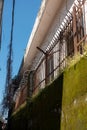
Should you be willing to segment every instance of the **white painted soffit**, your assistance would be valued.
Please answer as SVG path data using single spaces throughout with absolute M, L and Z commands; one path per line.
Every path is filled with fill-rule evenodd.
M 29 66 L 32 64 L 32 60 L 33 60 L 37 52 L 37 48 L 35 47 L 40 46 L 41 46 L 42 43 L 44 38 L 46 35 L 49 29 L 50 28 L 55 16 L 57 12 L 61 7 L 65 0 L 43 0 L 42 3 L 41 7 L 35 22 L 30 38 L 28 43 L 24 57 L 24 61 L 23 68 L 21 69 L 25 70 Z

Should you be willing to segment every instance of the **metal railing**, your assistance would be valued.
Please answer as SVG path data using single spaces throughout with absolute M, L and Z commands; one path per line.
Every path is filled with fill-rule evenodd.
M 66 65 L 66 58 L 70 56 L 71 57 L 79 52 L 81 54 L 83 54 L 84 50 L 84 47 L 86 42 L 87 36 L 84 32 L 85 29 L 83 19 L 84 18 L 83 13 L 83 6 L 84 2 L 81 2 L 81 4 L 79 3 L 78 5 L 74 4 L 72 12 L 67 12 L 70 14 L 67 14 L 68 18 L 67 20 L 66 16 L 64 20 L 63 26 L 60 26 L 60 28 L 57 35 L 57 32 L 54 36 L 52 45 L 50 45 L 49 49 L 46 51 L 44 56 L 42 60 L 39 64 L 34 73 L 33 77 L 35 78 L 33 90 L 33 94 L 37 92 L 38 90 L 43 88 L 53 80 L 54 80 L 55 77 L 59 75 Z M 65 20 L 67 21 L 69 22 L 65 22 Z

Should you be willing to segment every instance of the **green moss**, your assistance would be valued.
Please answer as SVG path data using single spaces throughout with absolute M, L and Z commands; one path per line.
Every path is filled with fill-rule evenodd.
M 85 55 L 83 58 L 74 65 L 71 67 L 66 69 L 64 73 L 63 91 L 62 105 L 62 109 L 61 124 L 61 130 L 86 130 L 87 128 L 87 119 L 86 115 L 87 111 L 87 58 Z
M 80 98 L 76 99 L 76 102 L 74 102 L 69 106 L 68 107 L 63 109 L 62 119 L 61 124 L 61 130 L 87 130 L 87 115 L 86 117 L 87 109 L 87 93 L 85 96 L 79 97 Z
M 66 105 L 64 106 L 71 104 L 75 98 L 80 97 L 78 96 L 84 95 L 87 91 L 87 61 L 86 57 L 83 57 L 80 61 L 70 68 L 69 68 L 64 71 L 64 75 L 63 90 L 63 105 Z
M 59 128 L 60 120 L 60 113 L 56 113 L 58 114 L 57 116 L 55 111 L 54 111 L 56 108 L 58 104 L 58 107 L 61 107 L 62 92 L 63 74 L 61 74 L 59 78 L 58 78 L 54 81 L 53 82 L 53 83 L 45 87 L 45 89 L 44 89 L 40 92 L 34 97 L 30 100 L 30 99 L 28 100 L 26 104 L 25 104 L 21 107 L 14 113 L 13 114 L 9 122 L 10 122 L 10 126 L 9 130 L 12 129 L 12 130 L 16 130 L 20 129 L 25 130 L 25 125 L 26 123 L 26 130 L 31 128 L 29 128 L 31 125 L 32 129 L 33 130 L 38 130 L 36 129 L 44 130 L 53 129 L 53 128 L 57 129 Z M 25 123 L 23 123 L 24 121 Z M 22 125 L 19 125 L 20 124 Z

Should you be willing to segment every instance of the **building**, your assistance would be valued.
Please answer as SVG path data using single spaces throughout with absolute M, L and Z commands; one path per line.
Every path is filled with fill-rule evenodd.
M 86 66 L 87 62 L 87 53 L 85 57 L 83 56 L 87 50 L 86 44 L 87 42 L 87 2 L 86 0 L 43 0 L 41 6 L 40 10 L 38 14 L 28 43 L 18 75 L 18 76 L 13 79 L 11 84 L 12 88 L 12 96 L 11 94 L 12 100 L 10 101 L 14 102 L 14 106 L 12 108 L 12 116 L 9 121 L 9 130 L 20 130 L 18 129 L 28 130 L 32 129 L 33 130 L 48 130 L 50 129 L 55 130 L 59 129 L 64 130 L 69 130 L 71 129 L 78 130 L 87 129 L 87 118 L 85 115 L 87 112 L 87 70 Z M 69 61 L 68 59 L 74 59 L 72 58 L 78 54 L 80 55 L 79 62 L 74 64 L 71 68 L 64 70 L 66 68 Z
M 42 4 L 32 31 L 24 56 L 21 67 L 20 66 L 19 75 L 21 75 L 22 76 L 21 81 L 14 95 L 14 99 L 16 102 L 15 109 L 26 100 L 27 96 L 31 96 L 37 93 L 39 90 L 44 88 L 46 84 L 50 83 L 57 75 L 59 75 L 66 65 L 66 57 L 71 57 L 75 54 L 79 52 L 81 55 L 84 51 L 84 46 L 86 42 L 87 32 L 87 23 L 86 19 L 87 15 L 87 10 L 86 5 L 87 7 L 87 3 L 85 0 L 79 1 L 70 0 L 60 1 L 56 0 L 54 1 L 42 0 Z M 27 82 L 30 82 L 30 84 L 29 89 L 27 86 Z M 29 81 L 28 81 L 28 77 L 30 74 L 30 78 Z
M 87 11 L 86 7 L 87 3 L 85 0 L 81 1 L 68 0 L 62 1 L 55 0 L 55 1 L 49 0 L 51 1 L 46 0 L 42 0 L 42 4 L 32 31 L 24 56 L 21 67 L 20 66 L 19 75 L 21 76 L 21 80 L 17 89 L 14 95 L 14 101 L 16 102 L 15 107 L 16 110 L 24 101 L 26 101 L 27 96 L 31 96 L 36 94 L 41 89 L 42 89 L 49 83 L 59 75 L 62 70 L 66 67 L 66 59 L 67 57 L 71 57 L 78 53 L 78 51 L 81 55 L 84 51 L 84 46 L 86 42 L 87 30 L 87 26 L 86 15 Z M 29 89 L 27 86 L 28 81 L 29 83 Z M 29 75 L 30 79 L 27 79 Z

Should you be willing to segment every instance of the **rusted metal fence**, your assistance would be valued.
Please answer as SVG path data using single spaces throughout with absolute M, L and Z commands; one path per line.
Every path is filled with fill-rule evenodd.
M 22 104 L 25 102 L 28 96 L 28 79 L 29 71 L 25 71 L 23 75 L 23 77 L 20 83 L 19 88 L 16 92 L 14 97 L 15 103 L 14 111 Z
M 38 90 L 43 88 L 49 83 L 58 75 L 59 75 L 62 70 L 63 70 L 66 65 L 66 57 L 70 56 L 71 57 L 79 52 L 81 54 L 83 54 L 84 48 L 85 42 L 86 44 L 86 39 L 87 35 L 85 33 L 84 19 L 83 6 L 84 2 L 79 2 L 78 5 L 74 4 L 74 6 L 72 8 L 72 12 L 68 11 L 68 12 L 63 22 L 58 31 L 54 36 L 53 38 L 54 42 L 50 47 L 48 51 L 46 51 L 42 60 L 36 69 L 33 76 L 35 79 L 33 90 L 33 94 L 37 92 Z

